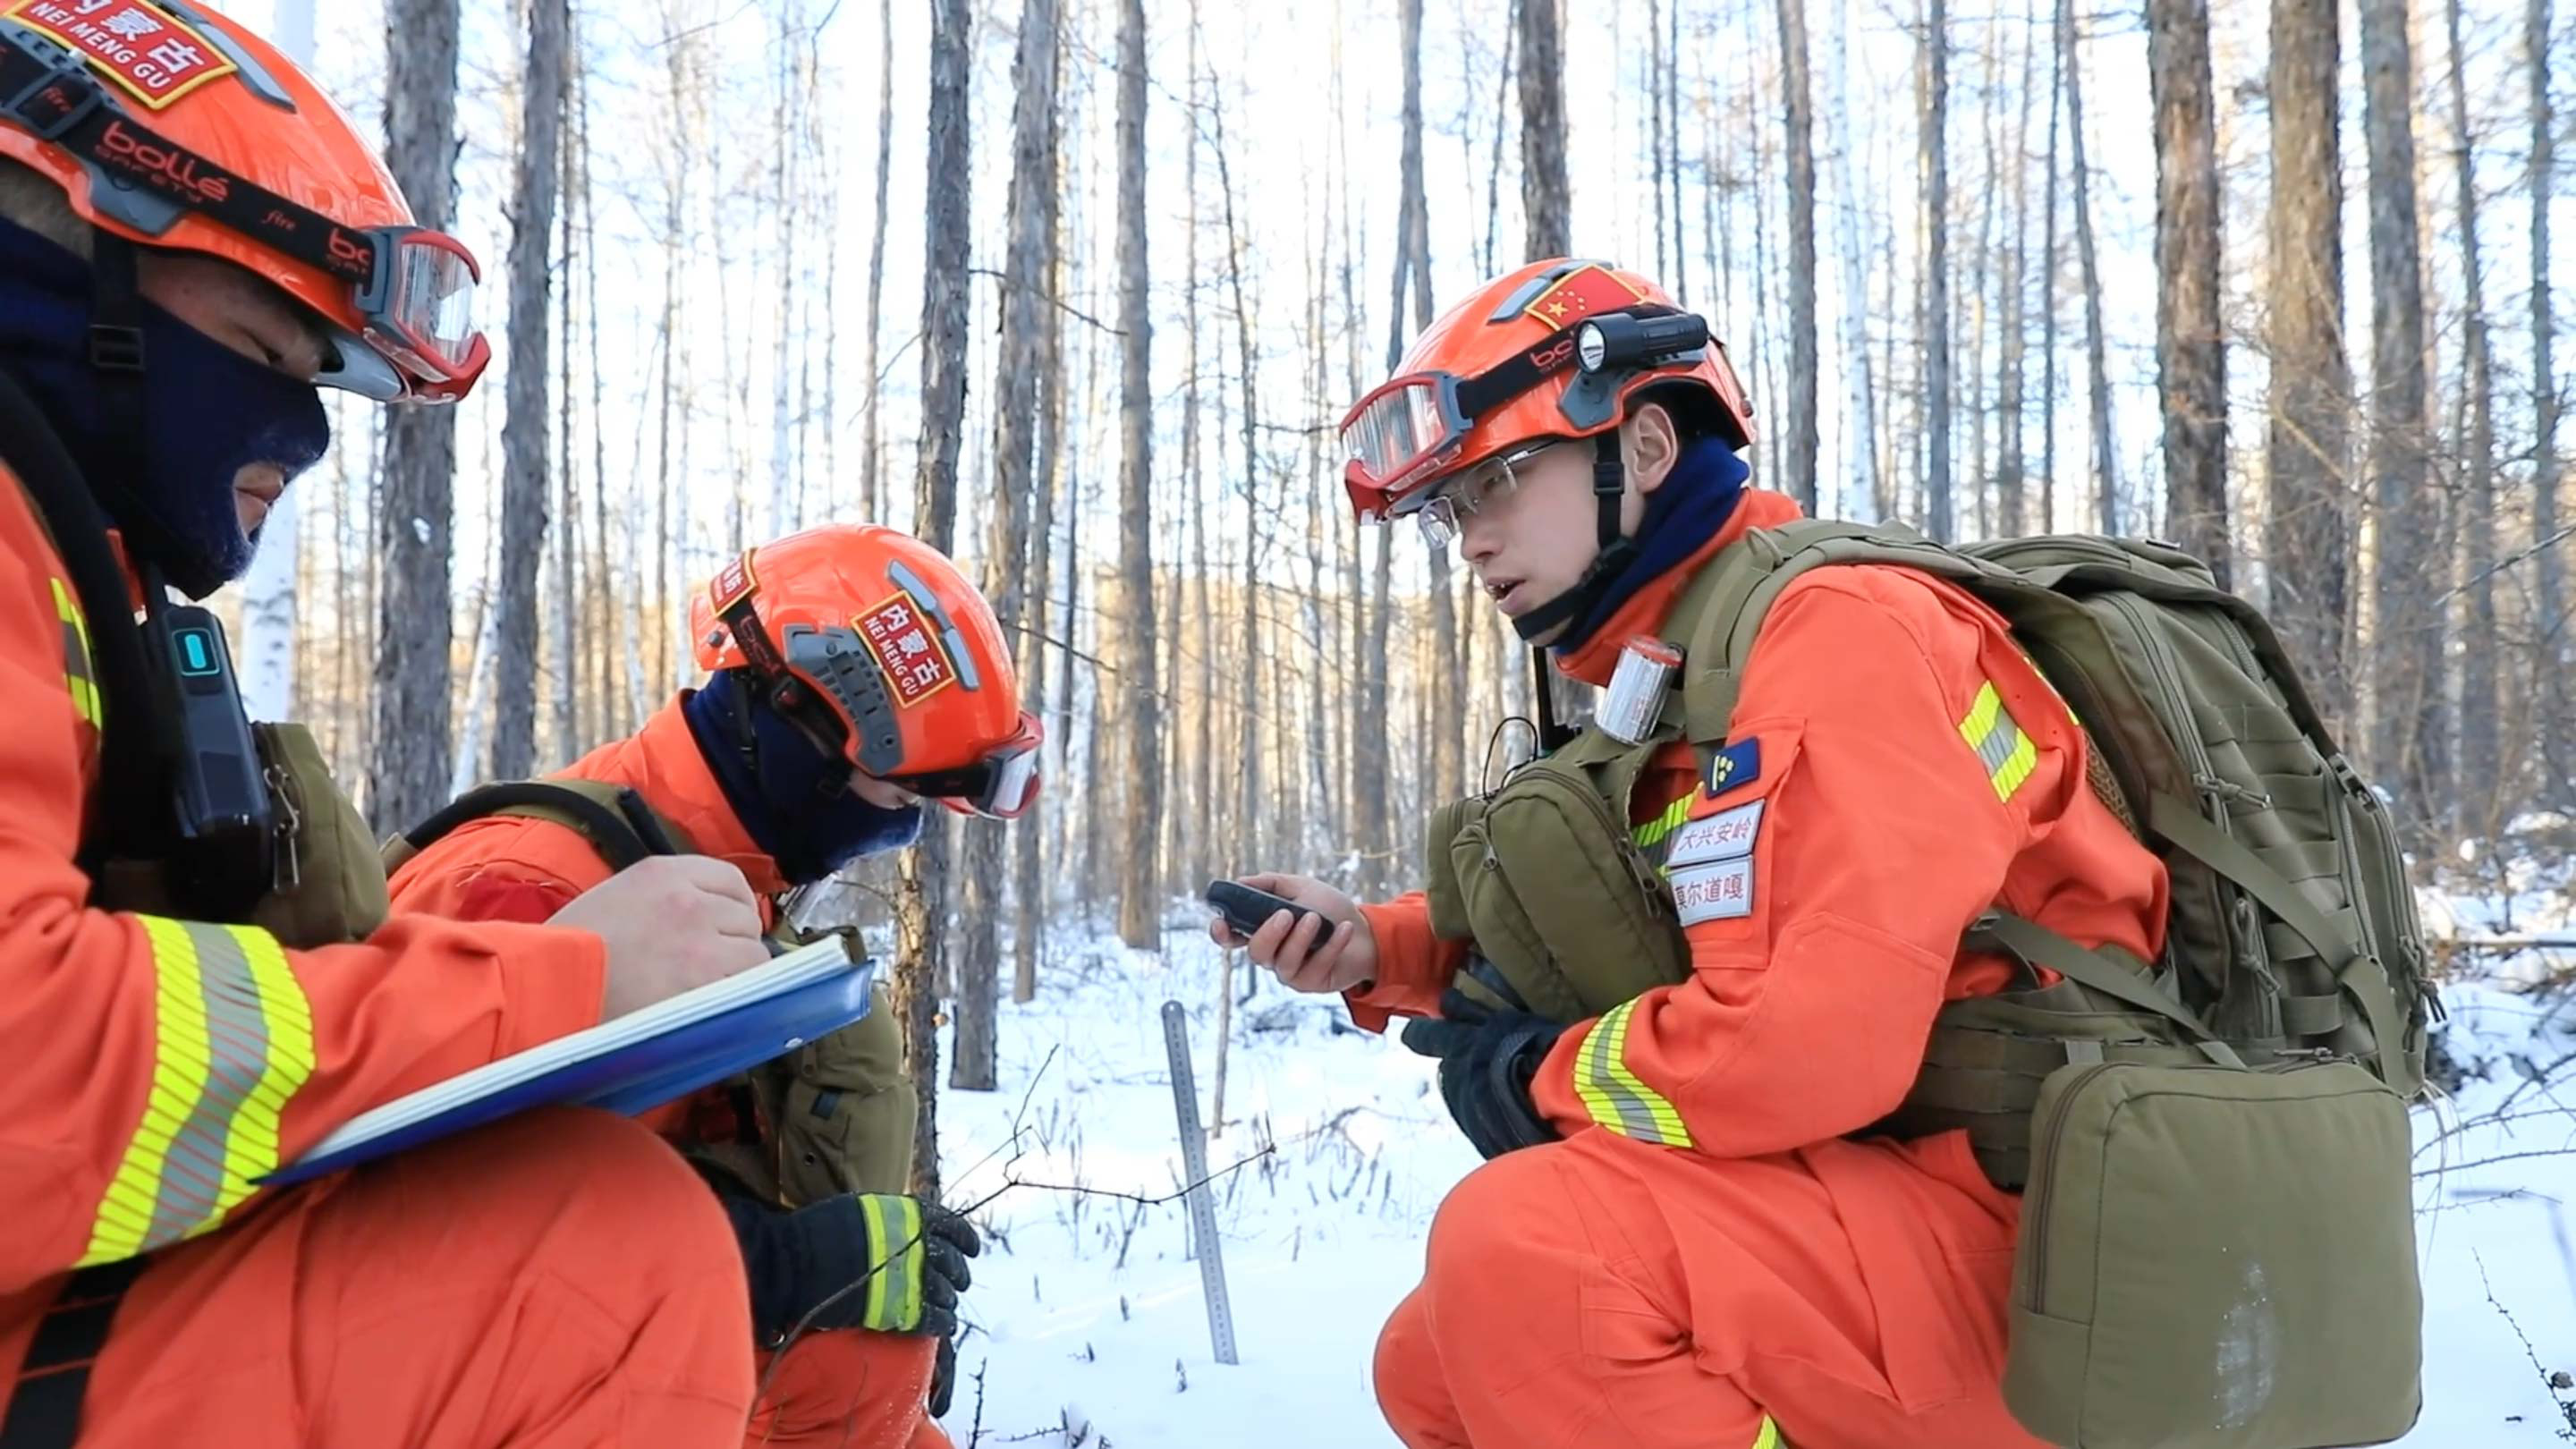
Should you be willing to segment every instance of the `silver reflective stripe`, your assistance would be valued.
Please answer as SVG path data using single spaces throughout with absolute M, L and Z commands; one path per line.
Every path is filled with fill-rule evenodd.
M 267 1065 L 271 1044 L 256 985 L 239 942 L 220 926 L 181 922 L 196 951 L 209 1057 L 204 1086 L 170 1145 L 146 1238 L 146 1248 L 167 1245 L 211 1219 L 218 1210 L 230 1131 Z
M 1650 1143 L 1662 1143 L 1664 1137 L 1649 1106 L 1617 1079 L 1616 1068 L 1626 1014 L 1633 1008 L 1633 1002 L 1617 1008 L 1597 1024 L 1584 1045 L 1590 1082 L 1611 1104 L 1618 1115 L 1621 1134 Z

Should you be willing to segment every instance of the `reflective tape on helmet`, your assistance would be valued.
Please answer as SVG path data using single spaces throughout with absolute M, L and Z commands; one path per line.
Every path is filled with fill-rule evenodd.
M 138 915 L 152 948 L 157 978 L 154 1073 L 140 1119 L 103 1198 L 80 1267 L 131 1257 L 210 1230 L 253 1193 L 253 1182 L 280 1166 L 280 1124 L 286 1106 L 315 1066 L 310 1005 L 273 935 L 253 927 L 213 925 Z
M 1644 1083 L 1624 1061 L 1625 1034 L 1638 1001 L 1630 1000 L 1600 1017 L 1582 1043 L 1574 1065 L 1575 1090 L 1594 1123 L 1608 1130 L 1650 1144 L 1679 1148 L 1693 1147 L 1693 1139 L 1670 1101 Z

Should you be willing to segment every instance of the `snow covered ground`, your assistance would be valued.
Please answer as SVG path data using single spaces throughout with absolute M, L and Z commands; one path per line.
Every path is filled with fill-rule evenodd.
M 1187 1007 L 1201 1112 L 1209 1115 L 1215 1062 L 1218 953 L 1193 926 L 1175 926 L 1163 959 L 1076 934 L 1052 938 L 1039 1001 L 1003 1010 L 1000 1091 L 943 1094 L 941 1112 L 949 1201 L 974 1204 L 990 1236 L 965 1308 L 971 1325 L 948 1429 L 959 1445 L 1166 1449 L 1394 1446 L 1369 1393 L 1369 1358 L 1378 1323 L 1419 1277 L 1422 1236 L 1443 1193 L 1477 1161 L 1443 1114 L 1427 1064 L 1391 1041 L 1348 1029 L 1336 1003 L 1291 997 L 1269 982 L 1236 1015 L 1220 1132 L 1208 1145 L 1240 1366 L 1216 1363 L 1183 1203 L 1170 1197 L 1182 1180 L 1159 1006 L 1168 997 Z M 2576 1147 L 2576 1002 L 2463 985 L 2448 992 L 2447 1047 L 2465 1076 L 2449 1100 L 2418 1113 L 2420 1234 L 2427 1285 L 2427 1407 L 2408 1447 L 2458 1449 L 2576 1443 L 2576 1387 L 2551 1388 L 2549 1375 L 2576 1372 L 2576 1156 L 2550 1154 Z M 2440 925 L 2493 926 L 2501 914 L 2469 900 Z M 2512 925 L 2531 930 L 2529 904 Z

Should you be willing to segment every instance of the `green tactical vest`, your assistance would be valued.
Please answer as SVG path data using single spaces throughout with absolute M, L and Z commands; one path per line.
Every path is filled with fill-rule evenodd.
M 796 1207 L 843 1193 L 908 1193 L 919 1099 L 902 1062 L 900 1024 L 879 982 L 867 1015 L 727 1084 L 748 1140 L 693 1144 L 683 1150 L 701 1169 L 722 1173 L 765 1200 Z M 459 825 L 495 814 L 531 818 L 562 826 L 582 836 L 614 872 L 652 855 L 697 853 L 688 836 L 631 789 L 596 781 L 560 778 L 488 785 L 470 792 L 383 848 L 383 872 L 388 875 Z M 780 921 L 772 940 L 788 948 L 814 939 Z
M 1648 738 L 1632 746 L 1590 729 L 1485 794 L 1436 811 L 1425 834 L 1432 926 L 1441 937 L 1468 940 L 1527 1008 L 1561 1021 L 1583 1020 L 1687 975 L 1687 950 L 1658 857 L 1683 808 L 1632 826 L 1630 791 L 1655 753 L 1685 739 L 1706 767 L 1727 744 L 1740 683 L 1769 605 L 1808 568 L 1866 564 L 1906 567 L 1953 583 L 1995 609 L 2088 733 L 2090 787 L 2169 869 L 2171 894 L 2164 955 L 2154 964 L 2091 948 L 1998 909 L 1971 923 L 1965 943 L 2062 977 L 1943 1007 L 1906 1101 L 1863 1134 L 1911 1138 L 1962 1127 L 1989 1180 L 2024 1194 L 2006 1400 L 2031 1431 L 2061 1445 L 2230 1446 L 2382 1443 L 2413 1423 L 2420 1344 L 2405 1102 L 2421 1093 L 2431 995 L 2423 941 L 2386 804 L 2334 745 L 2267 622 L 2187 554 L 2156 542 L 2073 536 L 1995 541 L 1952 551 L 1901 527 L 1803 520 L 1746 535 L 1702 567 L 1660 630 L 1685 661 Z M 1490 1000 L 1500 994 L 1463 972 L 1457 987 Z

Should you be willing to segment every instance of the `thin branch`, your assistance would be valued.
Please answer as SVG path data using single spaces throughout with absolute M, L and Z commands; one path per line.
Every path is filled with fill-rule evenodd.
M 1127 335 L 1124 330 L 1100 321 L 1059 298 L 1038 289 L 1035 295 L 1061 311 L 1104 333 L 1122 338 Z M 971 266 L 968 270 L 971 275 L 993 279 L 1005 290 L 1015 290 L 1015 284 L 997 269 Z

